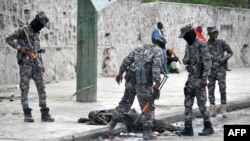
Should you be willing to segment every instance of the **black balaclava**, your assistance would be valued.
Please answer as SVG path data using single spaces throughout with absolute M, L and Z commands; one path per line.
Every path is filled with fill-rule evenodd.
M 45 26 L 36 18 L 33 20 L 32 20 L 30 24 L 32 29 L 36 32 L 38 32 Z
M 187 41 L 189 45 L 192 45 L 195 40 L 196 36 L 195 30 L 193 29 L 191 30 L 184 35 L 183 38 Z

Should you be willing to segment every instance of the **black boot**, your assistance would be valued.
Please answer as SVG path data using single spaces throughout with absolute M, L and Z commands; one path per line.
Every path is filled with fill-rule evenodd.
M 183 129 L 179 132 L 178 133 L 179 135 L 186 136 L 193 136 L 194 135 L 193 130 L 192 123 L 189 123 L 185 122 L 185 123 L 184 127 L 185 125 L 184 129 Z
M 54 122 L 55 119 L 51 117 L 51 115 L 49 113 L 49 108 L 41 108 L 40 112 L 41 110 L 41 120 L 44 122 Z
M 31 112 L 32 109 L 28 108 L 27 109 L 23 109 L 24 113 L 24 122 L 34 122 L 34 118 L 33 120 Z
M 214 130 L 213 130 L 211 122 L 210 121 L 208 122 L 204 122 L 204 128 L 201 133 L 200 131 L 198 134 L 200 136 L 206 136 L 210 135 L 214 133 Z
M 109 123 L 108 124 L 108 128 L 111 130 L 113 130 L 117 124 L 118 122 L 118 120 L 113 114 L 112 117 Z
M 156 139 L 156 136 L 153 135 L 152 128 L 148 128 L 144 127 L 143 130 L 143 139 L 146 140 L 152 140 Z

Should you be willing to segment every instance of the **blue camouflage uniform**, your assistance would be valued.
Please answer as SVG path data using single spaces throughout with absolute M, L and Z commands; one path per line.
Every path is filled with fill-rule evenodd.
M 32 60 L 27 54 L 23 54 L 20 59 L 19 57 L 20 75 L 20 86 L 22 98 L 22 103 L 23 109 L 29 108 L 28 101 L 29 84 L 31 79 L 33 79 L 37 87 L 39 98 L 39 106 L 42 107 L 46 107 L 46 97 L 45 86 L 43 80 L 43 68 L 42 59 L 40 55 L 36 54 L 37 60 Z M 23 28 L 18 29 L 12 33 L 6 38 L 6 42 L 12 47 L 15 49 L 19 49 L 19 44 L 15 41 L 18 40 L 23 40 L 26 44 L 29 50 L 33 52 L 37 52 L 40 48 L 40 45 L 39 32 L 34 32 L 31 27 L 28 25 Z M 27 28 L 27 31 L 29 31 L 29 42 L 24 32 L 24 28 Z
M 147 114 L 144 115 L 142 121 L 144 127 L 152 128 L 153 127 L 154 109 L 155 111 L 154 97 L 152 89 L 152 85 L 154 82 L 159 84 L 161 79 L 160 74 L 160 69 L 161 63 L 163 59 L 162 56 L 162 52 L 161 48 L 155 45 L 154 46 L 150 45 L 144 45 L 136 48 L 125 58 L 120 66 L 119 73 L 123 74 L 122 73 L 126 71 L 126 75 L 125 77 L 126 81 L 125 86 L 125 91 L 123 96 L 112 116 L 117 118 L 121 121 L 124 116 L 130 109 L 133 103 L 136 94 L 141 108 L 142 110 L 148 101 L 150 104 L 150 108 Z M 129 78 L 127 76 L 129 72 L 127 71 L 131 71 L 135 77 Z
M 232 57 L 233 53 L 229 45 L 223 40 L 219 39 L 215 39 L 215 41 L 213 42 L 209 41 L 207 42 L 209 50 L 211 55 L 212 63 L 211 73 L 210 73 L 208 78 L 209 80 L 208 86 L 209 98 L 210 104 L 216 105 L 215 104 L 215 96 L 214 91 L 215 93 L 215 89 L 216 79 L 218 82 L 221 100 L 221 104 L 225 104 L 227 103 L 226 94 L 226 61 L 230 58 Z M 222 59 L 224 60 L 222 63 L 218 62 L 218 59 Z M 226 55 L 225 53 L 226 51 Z
M 49 108 L 47 107 L 46 100 L 45 83 L 44 85 L 43 76 L 44 70 L 42 57 L 40 53 L 45 53 L 40 48 L 40 43 L 39 34 L 41 29 L 46 26 L 49 21 L 48 17 L 46 15 L 44 11 L 40 11 L 32 21 L 27 25 L 21 28 L 16 30 L 8 36 L 6 37 L 6 41 L 12 48 L 17 49 L 17 58 L 20 69 L 20 79 L 21 99 L 21 103 L 23 108 L 24 114 L 24 122 L 34 122 L 31 112 L 32 108 L 29 108 L 28 99 L 28 94 L 30 85 L 29 84 L 31 79 L 33 79 L 35 83 L 38 93 L 39 99 L 39 103 L 41 114 L 41 120 L 45 122 L 54 122 L 54 120 L 49 113 Z
M 206 121 L 210 121 L 209 114 L 206 107 L 207 96 L 206 95 L 206 87 L 201 87 L 200 83 L 202 79 L 206 80 L 208 78 L 208 74 L 210 73 L 211 64 L 211 60 L 208 48 L 205 42 L 203 42 L 197 38 L 196 38 L 192 46 L 188 45 L 186 47 L 185 54 L 183 60 L 183 64 L 187 65 L 188 73 L 188 79 L 187 81 L 184 89 L 185 99 L 184 103 L 185 107 L 185 121 L 188 122 L 192 122 L 193 115 L 192 108 L 194 101 L 195 96 L 197 99 L 197 103 L 199 107 L 201 113 L 203 117 L 204 122 Z M 200 63 L 204 64 L 203 65 L 203 68 L 199 68 L 201 67 Z
M 184 103 L 185 109 L 184 113 L 185 117 L 185 127 L 180 133 L 181 135 L 188 136 L 193 136 L 193 129 L 192 125 L 193 117 L 193 109 L 194 99 L 196 98 L 200 113 L 203 118 L 204 125 L 204 129 L 200 132 L 199 131 L 199 136 L 205 136 L 210 135 L 214 133 L 210 119 L 210 114 L 206 107 L 207 97 L 206 92 L 206 88 L 208 76 L 210 72 L 211 66 L 211 57 L 208 48 L 207 44 L 198 38 L 193 27 L 189 24 L 180 29 L 181 33 L 179 37 L 179 38 L 183 38 L 185 39 L 187 43 L 186 45 L 185 52 L 183 60 L 182 60 L 184 65 L 186 65 L 186 68 L 188 72 L 188 78 L 185 85 L 184 90 L 184 97 L 185 95 Z

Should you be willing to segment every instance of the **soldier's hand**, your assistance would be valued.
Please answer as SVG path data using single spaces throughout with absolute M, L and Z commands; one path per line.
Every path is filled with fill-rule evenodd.
M 120 74 L 116 75 L 116 79 L 115 77 L 117 84 L 118 82 L 118 85 L 122 82 L 123 78 L 123 74 L 122 73 L 118 73 Z
M 206 87 L 207 85 L 207 79 L 201 79 L 200 85 L 203 87 Z
M 217 62 L 222 63 L 224 62 L 224 59 L 222 58 L 220 59 L 218 59 Z
M 27 53 L 27 49 L 24 47 L 20 47 L 19 51 L 24 54 L 25 53 Z
M 154 92 L 154 93 L 158 92 L 159 88 L 160 85 L 156 83 L 152 86 L 152 88 Z

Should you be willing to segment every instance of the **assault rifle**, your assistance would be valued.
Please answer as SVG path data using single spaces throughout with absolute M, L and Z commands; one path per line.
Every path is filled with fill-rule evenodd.
M 174 57 L 176 57 L 178 62 L 181 64 L 182 64 L 182 63 L 177 55 L 173 52 L 172 55 L 173 53 Z
M 41 68 L 42 66 L 42 64 L 40 60 L 38 58 L 37 60 L 36 52 L 31 51 L 28 47 L 24 40 L 23 39 L 19 39 L 18 42 L 19 43 L 21 47 L 25 47 L 26 49 L 27 54 L 31 60 L 32 60 L 36 61 L 38 66 Z M 17 59 L 18 59 L 18 63 L 20 63 L 19 61 L 23 60 L 22 59 L 22 53 L 20 52 L 18 52 Z M 43 53 L 45 53 L 45 49 L 39 49 L 37 52 L 38 54 Z
M 148 112 L 150 107 L 150 103 L 149 102 L 147 103 L 146 104 L 143 108 L 142 112 L 141 113 L 136 119 L 134 122 L 134 126 L 135 124 L 137 127 L 138 122 L 142 117 L 142 116 Z M 154 99 L 159 99 L 160 95 L 160 91 L 163 86 L 165 83 L 168 77 L 165 73 L 164 76 L 161 81 L 160 84 L 159 89 L 158 87 L 158 91 L 154 92 Z
M 3 100 L 8 100 L 12 102 L 15 100 L 17 100 L 21 99 L 21 96 L 17 96 L 17 97 L 13 95 L 9 96 L 0 96 L 0 102 Z

